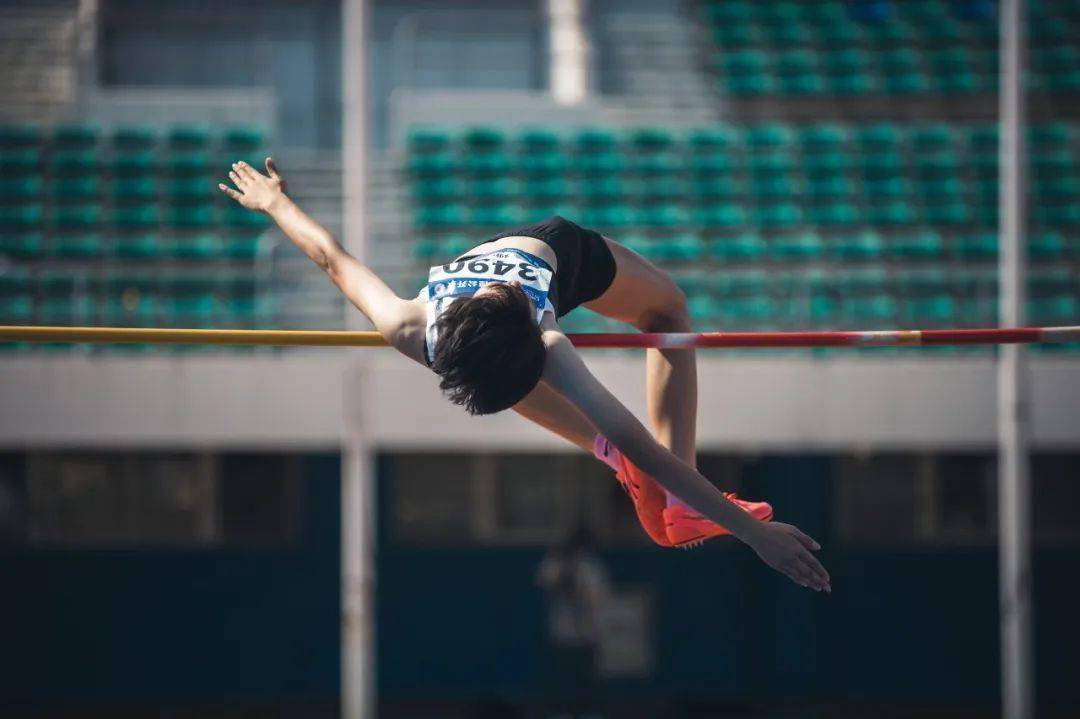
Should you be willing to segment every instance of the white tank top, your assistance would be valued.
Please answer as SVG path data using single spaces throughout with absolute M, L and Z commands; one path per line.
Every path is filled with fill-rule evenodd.
M 549 264 L 540 257 L 516 248 L 502 248 L 497 250 L 476 255 L 466 260 L 459 260 L 443 265 L 430 268 L 427 285 L 420 290 L 417 296 L 426 299 L 425 360 L 430 367 L 437 340 L 436 320 L 447 307 L 461 297 L 471 296 L 481 287 L 492 282 L 505 283 L 515 280 L 519 281 L 523 290 L 537 308 L 536 321 L 540 323 L 545 312 L 555 313 L 555 309 L 548 296 L 549 289 L 553 273 Z

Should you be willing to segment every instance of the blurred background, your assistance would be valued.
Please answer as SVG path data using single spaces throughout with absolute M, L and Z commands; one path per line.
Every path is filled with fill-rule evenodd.
M 470 419 L 440 397 L 435 376 L 386 350 L 0 344 L 0 717 L 989 717 L 1001 714 L 995 348 L 699 351 L 699 469 L 722 488 L 772 502 L 778 516 L 820 539 L 834 592 L 821 597 L 780 578 L 734 540 L 679 553 L 650 546 L 608 468 L 510 413 Z M 994 326 L 998 321 L 999 7 L 988 0 L 453 0 L 0 0 L 0 324 L 342 329 L 367 327 L 316 267 L 260 216 L 228 203 L 215 190 L 232 160 L 275 156 L 297 201 L 407 297 L 436 265 L 508 226 L 558 214 L 605 232 L 671 272 L 687 294 L 697 329 L 848 329 Z M 1039 717 L 1080 717 L 1075 646 L 1080 637 L 1080 347 L 1049 344 L 1029 350 L 1034 688 Z M 1080 325 L 1080 1 L 1027 0 L 1027 323 Z M 589 368 L 645 419 L 641 352 L 587 351 Z M 581 308 L 563 320 L 565 331 L 630 331 Z

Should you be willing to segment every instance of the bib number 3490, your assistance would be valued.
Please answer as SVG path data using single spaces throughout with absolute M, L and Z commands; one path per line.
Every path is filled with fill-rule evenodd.
M 506 275 L 516 268 L 518 277 L 525 281 L 531 281 L 537 279 L 533 266 L 525 262 L 515 263 L 504 262 L 496 259 L 493 266 L 488 260 L 474 260 L 467 262 L 460 260 L 449 264 L 443 265 L 442 269 L 448 274 L 456 274 L 467 268 L 469 272 L 480 274 L 491 272 L 495 275 L 501 277 Z

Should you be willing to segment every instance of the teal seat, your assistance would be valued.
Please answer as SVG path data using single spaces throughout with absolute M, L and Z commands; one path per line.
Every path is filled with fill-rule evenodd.
M 1062 235 L 1054 230 L 1030 233 L 1028 246 L 1030 255 L 1033 259 L 1043 260 L 1059 259 L 1067 252 L 1067 245 Z
M 187 230 L 196 230 L 208 228 L 215 224 L 214 210 L 212 205 L 208 204 L 192 204 L 194 205 L 174 206 L 169 213 L 169 223 L 173 228 Z
M 617 175 L 600 177 L 581 182 L 578 187 L 578 195 L 585 201 L 591 203 L 605 203 L 625 197 L 630 194 L 630 185 Z
M 689 184 L 682 180 L 674 177 L 661 176 L 647 179 L 636 186 L 636 192 L 645 203 L 656 201 L 672 202 L 685 200 L 691 192 Z
M 848 46 L 860 43 L 864 37 L 864 30 L 856 23 L 848 20 L 845 20 L 817 27 L 819 42 L 826 46 Z
M 614 153 L 607 154 L 584 154 L 576 156 L 574 160 L 574 170 L 577 174 L 587 177 L 601 176 L 621 172 L 625 169 L 626 161 L 623 155 Z
M 727 94 L 738 97 L 756 97 L 774 94 L 777 89 L 777 81 L 770 73 L 762 72 L 748 73 L 738 76 L 729 76 L 726 85 Z
M 466 129 L 461 138 L 464 145 L 472 151 L 489 152 L 502 147 L 507 141 L 503 130 L 495 126 L 475 126 Z
M 545 177 L 565 172 L 571 165 L 569 158 L 564 155 L 556 153 L 548 153 L 544 154 L 529 154 L 517 156 L 517 171 L 524 175 Z
M 651 153 L 637 156 L 632 160 L 632 168 L 638 173 L 644 176 L 656 176 L 669 175 L 681 172 L 684 168 L 681 156 L 673 153 Z
M 835 123 L 819 123 L 803 127 L 799 132 L 799 138 L 804 152 L 812 153 L 823 152 L 841 152 L 849 139 L 849 133 L 845 126 Z
M 843 177 L 850 171 L 854 161 L 852 155 L 844 152 L 827 152 L 818 154 L 807 155 L 802 158 L 803 169 L 810 178 L 828 178 Z
M 54 215 L 54 223 L 57 228 L 76 229 L 85 229 L 98 227 L 103 221 L 101 206 L 94 204 L 86 204 L 84 205 L 63 206 L 56 208 Z
M 17 204 L 22 204 L 36 201 L 42 193 L 43 183 L 41 176 L 29 176 L 5 178 L 0 176 L 0 205 Z
M 1030 271 L 1028 278 L 1028 291 L 1033 296 L 1056 294 L 1068 294 L 1075 289 L 1072 270 L 1068 267 L 1037 267 Z
M 104 244 L 100 234 L 89 232 L 77 232 L 73 233 L 57 233 L 53 240 L 53 255 L 61 259 L 94 259 L 103 256 Z
M 892 236 L 888 244 L 890 254 L 899 258 L 930 259 L 942 257 L 944 252 L 944 243 L 939 233 L 932 230 L 921 230 L 914 232 L 907 232 Z
M 870 153 L 884 151 L 895 151 L 902 141 L 904 135 L 900 128 L 894 124 L 883 122 L 877 122 L 869 125 L 858 127 L 856 131 L 856 138 L 865 153 Z
M 584 224 L 593 225 L 604 228 L 620 228 L 635 225 L 639 218 L 639 214 L 634 207 L 627 205 L 607 205 L 587 210 L 583 215 Z
M 133 204 L 114 208 L 112 218 L 113 223 L 119 230 L 143 230 L 157 226 L 162 221 L 156 204 L 146 204 Z
M 222 241 L 222 256 L 228 258 L 247 261 L 251 261 L 263 253 L 263 242 L 258 234 L 237 233 L 234 229 Z
M 28 231 L 22 231 L 8 232 L 0 232 L 0 257 L 8 257 L 23 260 L 32 260 L 41 258 L 44 253 L 44 245 L 43 236 L 40 232 Z
M 430 126 L 414 126 L 409 128 L 406 137 L 406 144 L 410 153 L 421 155 L 446 152 L 450 145 L 450 133 L 446 128 Z
M 690 131 L 686 140 L 695 154 L 702 153 L 715 153 L 725 151 L 737 146 L 741 140 L 741 134 L 738 129 L 730 126 L 718 125 L 702 128 L 696 128 Z
M 934 225 L 955 226 L 969 224 L 974 221 L 974 214 L 968 204 L 961 202 L 947 202 L 942 204 L 929 205 L 924 210 L 927 221 Z
M 767 245 L 761 237 L 752 233 L 746 233 L 731 237 L 719 237 L 714 240 L 711 246 L 711 256 L 715 259 L 721 261 L 754 261 L 763 257 L 767 251 Z
M 235 126 L 226 129 L 221 136 L 223 145 L 227 151 L 246 153 L 252 152 L 262 147 L 266 140 L 266 134 L 264 129 L 256 126 Z
M 826 227 L 850 227 L 861 221 L 861 213 L 858 206 L 852 203 L 840 201 L 811 206 L 809 213 L 809 219 L 813 224 Z
M 38 147 L 44 142 L 44 136 L 40 127 L 34 123 L 17 124 L 0 124 L 0 150 Z
M 213 167 L 209 158 L 205 153 L 191 151 L 193 152 L 174 152 L 169 159 L 169 169 L 174 175 L 183 176 L 205 175 L 210 173 Z
M 545 153 L 558 151 L 561 141 L 560 134 L 548 128 L 537 127 L 524 129 L 517 135 L 517 144 L 527 153 Z
M 5 177 L 33 175 L 41 174 L 43 170 L 42 153 L 36 148 L 20 148 L 0 151 L 0 172 Z
M 0 207 L 0 229 L 22 231 L 36 229 L 42 225 L 43 215 L 42 206 L 35 204 L 21 204 L 10 207 Z
M 1070 294 L 1062 294 L 1057 296 L 1031 299 L 1028 303 L 1028 314 L 1032 323 L 1054 325 L 1075 323 L 1080 314 L 1080 304 L 1075 296 Z
M 995 232 L 981 232 L 961 235 L 957 243 L 957 250 L 962 258 L 971 260 L 988 259 L 996 258 L 998 251 L 998 239 Z
M 618 147 L 618 138 L 614 131 L 604 128 L 590 127 L 580 129 L 573 137 L 573 141 L 579 152 L 590 153 L 611 153 Z
M 706 327 L 710 325 L 715 326 L 715 321 L 719 319 L 723 313 L 723 308 L 720 302 L 711 296 L 705 295 L 689 296 L 687 303 L 692 321 L 706 323 Z
M 26 268 L 15 266 L 10 266 L 0 273 L 0 297 L 5 297 L 15 295 L 32 293 L 32 286 L 30 273 Z
M 833 249 L 841 259 L 852 260 L 878 259 L 884 255 L 885 243 L 878 233 L 869 229 L 852 234 L 844 234 L 837 238 L 833 245 Z
M 523 210 L 517 205 L 498 205 L 491 207 L 478 207 L 473 209 L 470 217 L 472 224 L 483 226 L 496 227 L 510 226 L 518 224 L 524 221 Z
M 429 177 L 416 178 L 411 184 L 412 197 L 420 204 L 446 204 L 463 196 L 465 192 L 464 184 L 449 176 Z
M 97 125 L 90 123 L 73 123 L 56 126 L 52 132 L 52 141 L 55 147 L 67 150 L 76 149 L 84 149 L 93 147 L 99 143 L 101 132 Z
M 639 224 L 652 227 L 662 227 L 667 228 L 683 226 L 689 223 L 690 219 L 689 213 L 679 205 L 659 205 L 642 208 L 637 216 Z
M 148 260 L 154 260 L 168 255 L 167 251 L 162 240 L 158 235 L 151 233 L 146 233 L 117 238 L 115 253 L 117 257 L 122 259 L 143 261 Z
M 841 311 L 844 317 L 857 323 L 868 322 L 880 322 L 885 323 L 897 316 L 897 306 L 895 301 L 891 296 L 882 294 L 874 296 L 862 298 L 851 297 L 841 300 Z
M 173 202 L 177 204 L 201 204 L 214 200 L 219 192 L 214 181 L 202 178 L 180 178 L 172 181 L 169 187 L 169 194 Z
M 631 130 L 628 134 L 628 139 L 631 145 L 639 151 L 652 152 L 671 149 L 675 144 L 674 134 L 668 129 L 660 127 L 644 127 Z
M 719 204 L 698 209 L 695 216 L 697 223 L 708 229 L 726 229 L 742 227 L 747 223 L 747 212 L 740 204 Z
M 112 141 L 114 149 L 126 151 L 139 150 L 148 150 L 154 147 L 159 139 L 157 129 L 151 126 L 126 125 L 117 127 L 112 134 Z
M 102 191 L 100 176 L 96 175 L 81 177 L 56 178 L 53 183 L 54 197 L 58 203 L 85 202 L 96 200 Z
M 914 186 L 910 179 L 905 176 L 888 175 L 865 180 L 863 187 L 869 199 L 874 202 L 899 198 L 906 198 L 913 194 Z
M 544 179 L 533 179 L 524 183 L 522 187 L 522 193 L 524 197 L 533 202 L 544 203 L 563 200 L 574 191 L 575 187 L 561 177 L 556 176 Z
M 789 175 L 756 177 L 751 185 L 754 193 L 759 200 L 772 201 L 785 198 L 798 198 L 802 193 L 803 188 L 801 183 Z
M 489 176 L 504 175 L 510 171 L 511 166 L 508 156 L 500 152 L 466 154 L 462 162 L 462 169 L 467 173 L 474 176 Z
M 778 150 L 751 154 L 748 158 L 748 167 L 757 176 L 785 174 L 795 172 L 795 161 L 793 155 L 783 150 Z
M 448 154 L 415 155 L 408 160 L 407 168 L 410 174 L 415 177 L 426 178 L 449 175 L 457 170 L 457 161 L 452 155 Z
M 873 205 L 868 208 L 867 218 L 873 225 L 892 226 L 899 226 L 913 224 L 919 220 L 918 214 L 915 208 L 908 203 L 900 201 L 892 201 Z
M 715 154 L 695 155 L 690 158 L 690 167 L 695 174 L 703 176 L 726 175 L 737 171 L 741 165 L 739 159 L 728 153 L 717 153 Z
M 211 140 L 211 132 L 208 127 L 200 125 L 186 125 L 182 126 L 175 126 L 168 131 L 166 136 L 169 144 L 174 150 L 199 150 L 207 147 Z
M 187 235 L 176 238 L 175 242 L 171 247 L 171 255 L 178 259 L 201 260 L 208 260 L 224 256 L 224 245 L 221 238 L 212 232 L 203 232 L 193 236 Z M 168 245 L 162 245 L 161 248 L 168 251 Z
M 75 151 L 54 152 L 51 157 L 50 164 L 54 173 L 58 175 L 69 176 L 77 176 L 101 173 L 102 165 L 100 154 L 95 150 L 73 150 Z
M 682 233 L 660 240 L 657 244 L 658 259 L 662 261 L 679 262 L 695 262 L 700 260 L 705 256 L 706 247 L 699 236 L 693 233 Z
M 857 189 L 853 180 L 845 176 L 826 176 L 824 177 L 811 177 L 806 188 L 809 195 L 816 200 L 821 201 L 836 199 L 845 199 L 853 197 L 856 193 Z
M 112 172 L 116 177 L 126 178 L 146 176 L 156 173 L 159 167 L 159 163 L 154 153 L 147 151 L 125 152 L 114 155 L 112 162 Z
M 777 258 L 786 259 L 817 259 L 823 255 L 823 244 L 819 235 L 813 232 L 801 232 L 792 234 L 785 234 L 774 238 L 770 243 L 771 254 Z
M 946 270 L 938 267 L 930 267 L 898 272 L 897 284 L 900 292 L 904 297 L 920 297 L 947 294 L 950 288 L 950 279 Z
M 782 148 L 792 145 L 795 137 L 792 128 L 787 125 L 776 123 L 749 126 L 744 135 L 745 141 L 754 151 Z
M 907 298 L 903 304 L 901 316 L 904 322 L 915 325 L 944 326 L 951 325 L 957 313 L 956 306 L 952 297 L 948 295 L 936 295 L 929 297 L 923 297 Z
M 797 204 L 786 202 L 781 202 L 759 206 L 755 217 L 757 224 L 766 229 L 789 228 L 801 224 L 804 218 L 802 210 Z

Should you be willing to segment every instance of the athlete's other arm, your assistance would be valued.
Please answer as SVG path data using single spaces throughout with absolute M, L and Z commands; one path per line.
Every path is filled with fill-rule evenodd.
M 233 164 L 229 176 L 237 189 L 219 183 L 219 188 L 243 206 L 269 215 L 296 246 L 322 269 L 349 300 L 369 319 L 384 338 L 395 348 L 414 359 L 423 329 L 416 321 L 416 309 L 407 301 L 397 296 L 379 276 L 348 253 L 325 228 L 308 215 L 286 195 L 285 183 L 272 159 L 266 158 L 267 177 L 242 161 Z
M 666 489 L 710 519 L 729 529 L 733 535 L 750 546 L 765 562 L 797 583 L 818 590 L 831 590 L 828 573 L 809 551 L 821 548 L 816 542 L 797 528 L 789 524 L 760 522 L 730 502 L 707 479 L 660 444 L 633 414 L 596 379 L 586 366 L 566 336 L 557 330 L 544 330 L 543 337 L 548 353 L 542 380 L 577 406 L 592 422 L 633 464 L 655 479 Z

